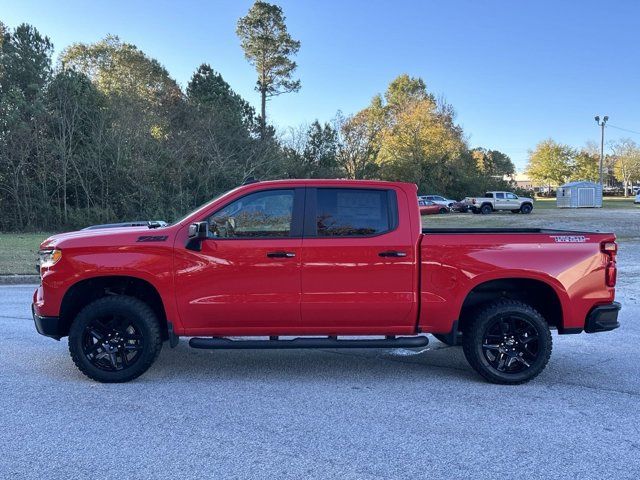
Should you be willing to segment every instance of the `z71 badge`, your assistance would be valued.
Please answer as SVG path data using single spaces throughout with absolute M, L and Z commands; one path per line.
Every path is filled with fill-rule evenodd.
M 146 235 L 147 236 L 142 236 L 138 237 L 137 242 L 162 242 L 167 240 L 168 236 L 164 235 L 160 235 L 156 236 Z
M 557 236 L 551 236 L 556 243 L 585 243 L 590 238 L 583 235 L 559 235 Z

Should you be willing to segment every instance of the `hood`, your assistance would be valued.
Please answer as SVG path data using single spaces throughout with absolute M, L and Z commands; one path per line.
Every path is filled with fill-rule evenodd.
M 137 242 L 139 238 L 144 235 L 161 236 L 168 236 L 167 228 L 150 229 L 146 226 L 138 226 L 136 227 L 125 227 L 82 230 L 53 235 L 49 237 L 41 243 L 40 249 L 48 249 L 70 247 L 107 245 L 111 246 L 116 245 L 125 245 Z

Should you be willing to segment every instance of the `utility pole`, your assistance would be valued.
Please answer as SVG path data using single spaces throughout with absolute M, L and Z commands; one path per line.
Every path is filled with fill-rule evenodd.
M 603 173 L 604 151 L 604 137 L 605 125 L 609 118 L 606 114 L 601 121 L 599 116 L 594 117 L 596 122 L 601 128 L 601 145 L 600 152 L 599 175 L 599 182 L 602 189 L 603 189 Z

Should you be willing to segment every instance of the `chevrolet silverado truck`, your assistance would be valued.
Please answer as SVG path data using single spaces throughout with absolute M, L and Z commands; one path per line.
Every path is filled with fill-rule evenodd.
M 533 199 L 526 197 L 520 197 L 511 192 L 497 191 L 485 192 L 484 197 L 466 197 L 464 201 L 473 213 L 489 214 L 495 211 L 510 211 L 513 213 L 519 213 L 528 214 L 532 212 L 533 208 Z
M 199 349 L 376 348 L 418 348 L 428 345 L 428 332 L 449 345 L 461 344 L 470 366 L 491 383 L 516 384 L 531 380 L 545 368 L 552 350 L 551 328 L 562 334 L 593 333 L 617 329 L 619 304 L 614 301 L 617 247 L 614 234 L 534 229 L 422 229 L 414 184 L 392 182 L 338 180 L 286 180 L 248 183 L 228 192 L 172 224 L 155 222 L 145 225 L 90 229 L 51 236 L 41 244 L 39 268 L 42 282 L 33 295 L 33 316 L 38 333 L 57 339 L 67 336 L 71 359 L 85 375 L 100 382 L 124 382 L 138 377 L 152 365 L 165 342 L 174 348 L 181 337 L 190 337 L 189 346 Z

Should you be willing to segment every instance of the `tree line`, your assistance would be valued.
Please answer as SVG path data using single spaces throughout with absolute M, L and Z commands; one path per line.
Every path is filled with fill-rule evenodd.
M 589 143 L 581 149 L 576 149 L 548 138 L 541 142 L 530 152 L 527 172 L 531 178 L 550 188 L 564 184 L 569 181 L 584 180 L 599 182 L 599 168 L 600 154 L 599 147 L 594 143 Z M 633 140 L 626 138 L 609 143 L 609 151 L 603 158 L 603 184 L 610 184 L 621 183 L 626 197 L 631 193 L 633 184 L 640 181 L 640 147 Z
M 285 18 L 280 7 L 259 1 L 238 24 L 238 34 L 248 60 L 255 66 L 258 78 L 256 88 L 262 97 L 259 114 L 208 64 L 199 65 L 183 90 L 160 63 L 135 46 L 112 35 L 92 44 L 76 43 L 66 48 L 54 64 L 52 42 L 31 25 L 23 24 L 12 29 L 0 23 L 0 230 L 64 230 L 105 222 L 144 219 L 172 220 L 215 196 L 240 184 L 246 178 L 371 178 L 416 182 L 422 192 L 458 197 L 492 188 L 507 188 L 502 175 L 514 173 L 513 162 L 501 152 L 482 148 L 470 149 L 451 105 L 428 90 L 424 80 L 401 74 L 362 111 L 280 133 L 267 120 L 267 101 L 275 96 L 299 90 L 300 82 L 294 78 L 296 65 L 292 58 L 301 46 L 286 31 Z

